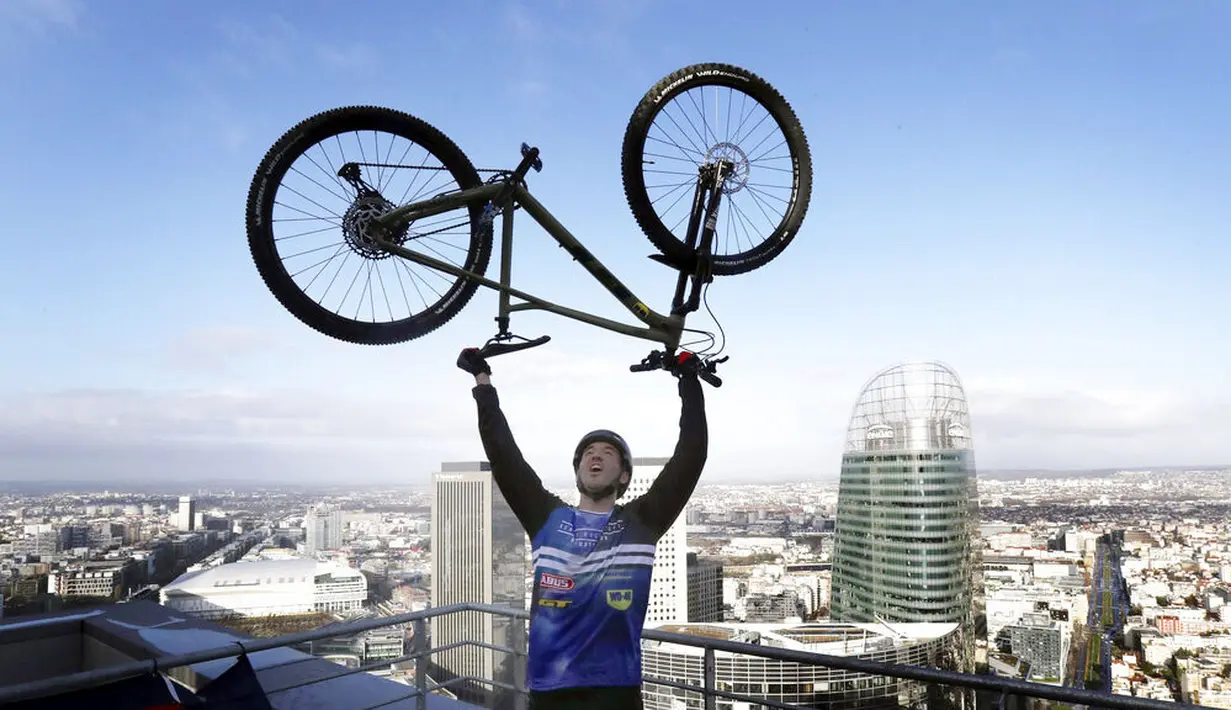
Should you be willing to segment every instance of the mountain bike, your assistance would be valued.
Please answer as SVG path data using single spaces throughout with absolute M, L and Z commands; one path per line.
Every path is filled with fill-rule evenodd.
M 770 83 L 745 69 L 717 62 L 687 66 L 663 78 L 644 94 L 628 122 L 623 139 L 621 167 L 625 197 L 638 225 L 659 253 L 649 257 L 679 273 L 670 314 L 658 313 L 632 292 L 529 192 L 525 177 L 544 168 L 539 149 L 522 143 L 520 164 L 513 170 L 476 169 L 464 152 L 440 130 L 413 115 L 381 106 L 349 106 L 321 112 L 295 125 L 276 141 L 259 164 L 247 198 L 246 229 L 252 258 L 268 289 L 288 311 L 305 324 L 330 337 L 357 344 L 388 345 L 422 337 L 445 324 L 466 306 L 480 285 L 499 291 L 497 333 L 482 350 L 489 357 L 544 344 L 550 336 L 526 339 L 509 331 L 511 313 L 535 308 L 663 346 L 630 370 L 670 369 L 684 332 L 687 315 L 698 310 L 713 277 L 751 272 L 776 258 L 796 236 L 809 206 L 812 180 L 811 154 L 801 124 L 788 103 Z M 637 326 L 559 305 L 512 286 L 513 214 L 521 208 L 641 322 Z M 499 281 L 487 278 L 496 217 L 502 219 Z M 678 118 L 688 108 L 699 109 L 699 121 Z M 712 383 L 715 360 L 710 358 L 702 373 Z M 691 195 L 689 206 L 677 216 L 668 213 Z M 762 128 L 778 131 L 780 138 L 757 137 Z M 275 224 L 285 225 L 293 234 L 274 236 Z M 338 278 L 353 259 L 353 276 Z M 412 295 L 424 303 L 421 311 L 411 308 Z M 404 304 L 408 314 L 399 317 L 393 311 Z M 341 298 L 327 298 L 336 286 Z M 280 245 L 294 253 L 281 257 Z M 418 276 L 411 266 L 427 267 Z

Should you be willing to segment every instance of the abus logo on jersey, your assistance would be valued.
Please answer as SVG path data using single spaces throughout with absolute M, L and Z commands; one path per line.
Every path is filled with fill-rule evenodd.
M 547 589 L 567 591 L 573 589 L 575 585 L 574 580 L 570 577 L 544 572 L 541 577 L 540 582 L 540 586 Z

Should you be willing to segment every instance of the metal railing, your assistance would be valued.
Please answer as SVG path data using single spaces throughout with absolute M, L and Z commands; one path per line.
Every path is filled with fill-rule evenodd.
M 478 646 L 514 655 L 517 678 L 524 677 L 525 637 L 523 623 L 510 623 L 513 648 L 467 640 L 430 648 L 425 621 L 438 616 L 469 611 L 522 620 L 529 619 L 529 612 L 485 604 L 462 603 L 397 615 L 333 624 L 318 629 L 270 638 L 241 639 L 225 646 L 143 660 L 52 678 L 0 687 L 0 705 L 29 699 L 59 695 L 153 673 L 165 673 L 187 666 L 404 624 L 413 625 L 412 651 L 402 656 L 345 669 L 281 687 L 266 690 L 266 696 L 359 673 L 384 670 L 403 662 L 416 661 L 413 691 L 362 709 L 372 710 L 416 697 L 418 710 L 426 710 L 427 694 L 467 682 L 497 687 L 515 692 L 523 709 L 528 693 L 520 681 L 515 685 L 488 678 L 461 676 L 440 683 L 428 681 L 425 660 L 435 653 L 463 646 Z M 645 682 L 702 694 L 705 710 L 714 710 L 718 698 L 790 710 L 801 706 L 717 689 L 717 651 L 939 685 L 997 693 L 1002 707 L 1006 698 L 1021 697 L 1055 701 L 1075 705 L 1133 710 L 1174 710 L 1201 706 L 1045 684 L 998 676 L 969 674 L 946 670 L 764 646 L 651 629 L 643 632 L 643 639 L 702 648 L 703 652 L 703 681 L 701 686 L 667 678 L 645 675 Z M 311 654 L 299 659 L 272 665 L 260 665 L 258 672 L 319 659 Z

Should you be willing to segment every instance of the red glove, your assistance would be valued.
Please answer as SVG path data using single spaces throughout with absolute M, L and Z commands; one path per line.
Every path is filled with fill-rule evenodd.
M 701 366 L 700 360 L 694 353 L 687 351 L 681 351 L 676 357 L 676 361 L 671 370 L 678 376 L 696 376 Z

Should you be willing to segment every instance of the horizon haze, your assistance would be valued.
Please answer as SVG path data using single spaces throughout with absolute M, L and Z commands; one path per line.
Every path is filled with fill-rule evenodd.
M 522 141 L 540 147 L 544 169 L 529 176 L 530 190 L 646 303 L 665 311 L 676 283 L 628 212 L 620 177 L 620 142 L 636 102 L 661 78 L 688 64 L 718 60 L 752 70 L 782 92 L 804 124 L 815 168 L 811 206 L 798 237 L 776 260 L 751 273 L 715 278 L 707 298 L 725 336 L 722 388 L 705 387 L 712 444 L 703 484 L 754 477 L 837 478 L 849 416 L 863 385 L 881 369 L 906 360 L 938 360 L 954 368 L 968 396 L 978 470 L 1131 468 L 1139 461 L 1231 462 L 1231 380 L 1228 376 L 1231 246 L 1231 94 L 1215 91 L 1231 61 L 1231 4 L 1096 3 L 998 6 L 872 2 L 705 5 L 628 0 L 457 3 L 392 7 L 378 24 L 342 5 L 284 0 L 102 6 L 73 0 L 14 0 L 0 4 L 0 99 L 15 109 L 0 115 L 5 257 L 1 262 L 0 480 L 255 480 L 272 484 L 423 480 L 443 461 L 482 459 L 469 376 L 454 367 L 458 351 L 494 336 L 497 294 L 482 288 L 458 317 L 424 338 L 384 348 L 331 341 L 295 320 L 266 289 L 252 263 L 244 231 L 244 204 L 253 173 L 268 148 L 289 128 L 319 111 L 352 104 L 382 105 L 412 113 L 448 135 L 479 168 L 516 166 Z M 493 380 L 523 453 L 549 483 L 565 479 L 574 442 L 595 427 L 621 431 L 637 456 L 669 456 L 678 432 L 679 400 L 670 375 L 628 372 L 654 345 L 544 314 L 519 311 L 511 329 L 522 337 L 553 336 L 549 345 L 492 360 Z M 567 305 L 626 320 L 632 319 L 528 218 L 517 219 L 514 285 Z M 688 325 L 719 331 L 703 308 Z

